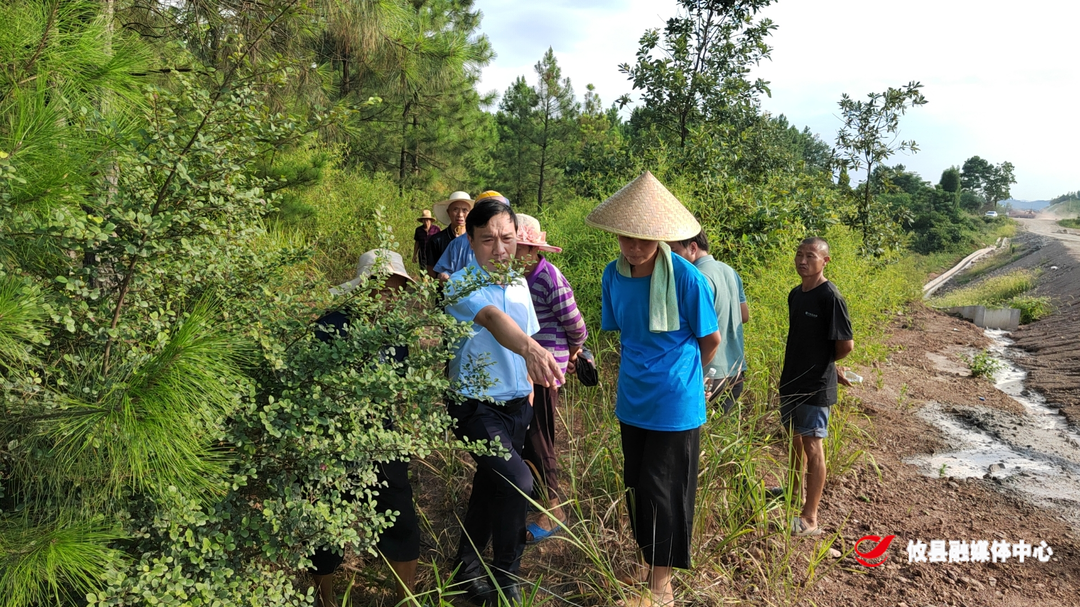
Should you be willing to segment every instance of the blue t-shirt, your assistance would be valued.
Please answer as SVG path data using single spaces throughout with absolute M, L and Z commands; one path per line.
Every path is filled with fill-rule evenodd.
M 523 357 L 503 347 L 486 328 L 474 323 L 472 336 L 462 340 L 457 353 L 449 363 L 450 380 L 460 380 L 466 383 L 461 393 L 470 398 L 490 397 L 496 401 L 503 402 L 527 396 L 532 392 L 532 384 L 528 379 L 526 364 Z M 505 313 L 529 336 L 541 330 L 535 314 L 530 291 L 523 277 L 508 286 L 490 285 L 475 290 L 445 308 L 446 312 L 460 322 L 473 322 L 477 314 L 487 306 L 493 306 Z M 447 284 L 447 296 L 452 299 L 456 288 L 460 287 L 467 273 L 472 271 L 487 277 L 487 273 L 474 262 L 452 275 Z M 476 378 L 481 368 L 492 384 L 485 389 L 469 384 L 467 380 Z
M 602 330 L 620 331 L 621 357 L 615 414 L 621 422 L 648 430 L 679 431 L 694 429 L 706 422 L 704 382 L 700 349 L 697 339 L 718 331 L 712 291 L 705 277 L 688 262 L 676 254 L 672 254 L 680 321 L 680 327 L 677 331 L 654 333 L 649 331 L 649 308 L 651 276 L 636 278 L 620 276 L 614 262 L 607 265 L 602 278 Z
M 474 261 L 475 257 L 466 234 L 462 234 L 451 241 L 441 256 L 433 265 L 434 271 L 440 273 L 452 274 L 464 268 Z

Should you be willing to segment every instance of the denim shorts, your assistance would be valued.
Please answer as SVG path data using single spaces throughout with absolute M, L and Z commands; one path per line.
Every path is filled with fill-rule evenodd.
M 828 427 L 830 407 L 816 406 L 781 397 L 781 423 L 783 427 L 790 430 L 794 435 L 811 437 L 824 438 L 828 437 Z

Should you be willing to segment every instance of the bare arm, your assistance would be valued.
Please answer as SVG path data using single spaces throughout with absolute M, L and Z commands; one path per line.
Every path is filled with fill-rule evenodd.
M 835 342 L 835 361 L 839 361 L 849 355 L 854 349 L 854 340 L 839 340 Z M 844 376 L 844 368 L 836 365 L 837 376 L 837 380 L 839 384 L 850 387 L 853 384 Z
M 744 303 L 740 303 L 740 308 L 742 323 L 744 324 L 748 323 L 750 316 L 749 308 L 747 303 L 743 302 Z
M 511 317 L 493 306 L 486 306 L 476 315 L 474 322 L 488 330 L 499 344 L 511 351 L 522 356 L 525 360 L 529 375 L 534 382 L 548 387 L 560 385 L 564 382 L 564 377 L 552 354 L 521 330 Z
M 701 360 L 703 368 L 707 366 L 714 358 L 719 348 L 721 341 L 721 336 L 718 330 L 708 335 L 698 338 L 698 341 L 701 352 Z
M 574 373 L 576 370 L 576 363 L 579 354 L 583 346 L 574 346 L 569 348 L 569 360 L 567 365 L 566 374 Z

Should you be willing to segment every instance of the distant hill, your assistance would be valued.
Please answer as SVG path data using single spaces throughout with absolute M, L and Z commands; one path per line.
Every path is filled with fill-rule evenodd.
M 1000 205 L 1011 205 L 1012 208 L 1017 209 L 1024 209 L 1038 211 L 1047 207 L 1052 203 L 1048 200 L 1041 200 L 1031 201 L 1012 199 L 1001 201 Z
M 1054 204 L 1044 210 L 1047 212 L 1052 213 L 1062 216 L 1075 215 L 1080 214 L 1080 200 L 1073 199 Z

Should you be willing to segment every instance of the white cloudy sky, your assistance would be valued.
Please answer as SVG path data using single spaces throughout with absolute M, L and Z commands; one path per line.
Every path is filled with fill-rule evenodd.
M 889 163 L 902 163 L 934 183 L 943 169 L 976 154 L 995 163 L 1008 160 L 1016 166 L 1017 183 L 1011 191 L 1017 199 L 1045 199 L 1080 188 L 1080 46 L 1080 3 L 1069 0 L 1028 0 L 1020 3 L 995 0 L 911 0 L 887 3 L 874 0 L 781 0 L 763 13 L 779 26 L 772 36 L 772 61 L 763 64 L 756 73 L 771 82 L 772 97 L 763 100 L 764 108 L 812 130 L 832 145 L 838 127 L 837 102 L 844 91 L 855 97 L 918 80 L 929 102 L 901 119 L 901 138 L 916 140 L 922 150 L 914 156 L 897 156 Z M 484 71 L 481 89 L 503 91 L 520 74 L 533 81 L 533 66 L 550 45 L 579 97 L 592 82 L 606 105 L 632 90 L 616 65 L 633 61 L 639 37 L 647 28 L 660 27 L 675 13 L 675 0 L 553 0 L 531 3 L 508 0 L 476 0 L 485 17 L 481 26 L 499 56 Z

